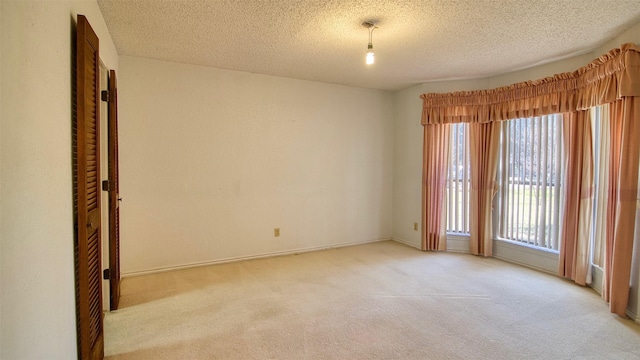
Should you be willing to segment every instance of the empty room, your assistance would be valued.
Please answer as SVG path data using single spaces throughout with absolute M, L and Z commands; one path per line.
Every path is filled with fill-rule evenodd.
M 447 1 L 187 0 L 0 0 L 0 359 L 635 359 L 640 358 L 640 8 L 640 0 Z

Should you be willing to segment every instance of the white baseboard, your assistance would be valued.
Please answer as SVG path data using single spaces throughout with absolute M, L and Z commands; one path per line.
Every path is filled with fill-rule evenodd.
M 448 234 L 447 237 L 447 247 L 446 251 L 450 252 L 469 253 L 469 243 L 468 236 L 452 235 Z M 421 250 L 420 244 L 416 244 L 404 239 L 397 237 L 393 237 L 392 240 L 409 246 L 417 249 Z
M 226 258 L 216 260 L 185 264 L 181 265 L 157 268 L 146 270 L 129 272 L 120 274 L 122 278 L 139 276 L 152 274 L 176 270 L 186 269 L 196 267 L 214 265 L 240 261 L 258 259 L 270 257 L 290 255 L 298 254 L 308 252 L 347 247 L 366 244 L 392 240 L 392 238 L 382 238 L 373 240 L 356 242 L 345 243 L 312 247 L 302 248 L 251 255 Z
M 640 324 L 640 315 L 637 314 L 633 311 L 628 308 L 627 307 L 626 314 L 627 316 L 636 323 L 639 324 Z
M 603 282 L 603 275 L 604 277 L 603 269 L 596 265 L 592 265 L 591 270 L 592 268 L 592 283 L 587 286 L 589 286 L 600 295 L 602 295 L 603 287 L 602 288 Z M 636 314 L 629 306 L 626 311 L 626 315 L 632 320 L 640 325 L 640 314 Z M 631 304 L 628 305 L 631 306 Z
M 404 239 L 396 237 L 393 237 L 392 240 L 406 245 L 417 249 L 420 250 L 421 250 L 421 246 L 413 243 Z
M 590 287 L 599 294 L 602 295 L 603 275 L 603 269 L 598 266 L 592 264 L 591 268 L 592 278 L 592 282 L 588 286 Z

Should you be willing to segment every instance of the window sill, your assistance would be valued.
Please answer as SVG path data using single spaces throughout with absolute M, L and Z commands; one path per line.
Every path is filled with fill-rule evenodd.
M 465 253 L 469 253 L 469 235 L 461 233 L 447 233 L 447 251 L 454 252 Z
M 493 255 L 497 258 L 506 261 L 518 264 L 551 274 L 558 274 L 559 255 L 557 251 L 548 249 L 535 247 L 530 245 L 502 239 L 494 239 Z
M 548 249 L 535 247 L 527 244 L 501 239 L 494 239 L 493 248 L 493 257 L 551 274 L 556 275 L 558 271 L 559 255 L 557 251 Z M 447 251 L 454 252 L 469 253 L 469 234 L 447 233 Z

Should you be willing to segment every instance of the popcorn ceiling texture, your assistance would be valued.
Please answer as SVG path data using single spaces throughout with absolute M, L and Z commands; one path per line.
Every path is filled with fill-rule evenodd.
M 591 51 L 640 21 L 640 0 L 370 0 L 97 0 L 119 54 L 300 79 L 379 89 L 397 90 L 428 81 L 485 77 L 500 74 Z M 367 20 L 373 20 L 379 28 L 372 35 L 377 64 L 368 67 L 364 64 L 369 31 L 360 24 Z

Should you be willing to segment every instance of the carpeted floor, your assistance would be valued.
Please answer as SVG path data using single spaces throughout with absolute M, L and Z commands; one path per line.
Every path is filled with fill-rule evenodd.
M 387 241 L 378 243 L 293 255 L 203 267 L 123 279 L 121 309 L 107 314 L 105 320 L 105 352 L 108 359 L 640 359 L 640 325 L 608 313 L 608 305 L 594 292 L 553 276 L 493 259 L 453 253 L 425 253 L 395 242 Z

